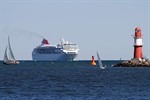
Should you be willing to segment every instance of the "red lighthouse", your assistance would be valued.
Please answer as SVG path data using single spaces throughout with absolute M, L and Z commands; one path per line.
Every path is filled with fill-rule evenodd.
M 135 27 L 135 31 L 134 42 L 134 58 L 138 59 L 142 59 L 142 45 L 143 47 L 142 42 L 142 37 L 141 28 L 137 27 L 136 29 Z

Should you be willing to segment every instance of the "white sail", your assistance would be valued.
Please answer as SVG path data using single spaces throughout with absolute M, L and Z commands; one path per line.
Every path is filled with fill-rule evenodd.
M 15 58 L 12 51 L 9 38 L 8 36 L 8 49 L 9 57 L 8 55 L 9 59 L 10 60 L 15 60 Z
M 97 51 L 97 56 L 100 69 L 104 69 L 105 67 L 103 65 L 98 52 Z
M 7 56 L 7 45 L 6 47 L 4 57 L 4 62 L 7 62 L 9 60 Z

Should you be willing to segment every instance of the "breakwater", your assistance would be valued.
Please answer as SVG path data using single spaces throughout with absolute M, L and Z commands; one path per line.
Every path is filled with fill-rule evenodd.
M 115 67 L 150 67 L 150 60 L 148 59 L 132 59 L 130 60 L 124 61 L 116 64 L 112 66 Z

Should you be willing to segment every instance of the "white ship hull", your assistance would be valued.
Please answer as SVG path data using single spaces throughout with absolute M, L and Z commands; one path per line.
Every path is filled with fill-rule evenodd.
M 35 61 L 71 61 L 75 60 L 75 59 L 77 56 L 77 54 L 67 54 L 63 53 L 65 54 L 34 54 L 32 55 L 32 59 Z

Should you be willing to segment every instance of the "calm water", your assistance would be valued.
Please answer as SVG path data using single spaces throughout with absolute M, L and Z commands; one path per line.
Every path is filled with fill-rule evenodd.
M 118 68 L 111 67 L 112 64 L 117 63 L 113 61 L 104 61 L 103 63 L 107 65 L 107 68 L 103 70 L 99 70 L 98 66 L 94 67 L 90 66 L 90 62 L 86 61 L 79 61 L 77 62 L 21 62 L 20 65 L 4 65 L 0 61 L 0 100 L 56 100 L 110 100 L 150 100 L 150 68 L 122 68 L 118 67 Z

